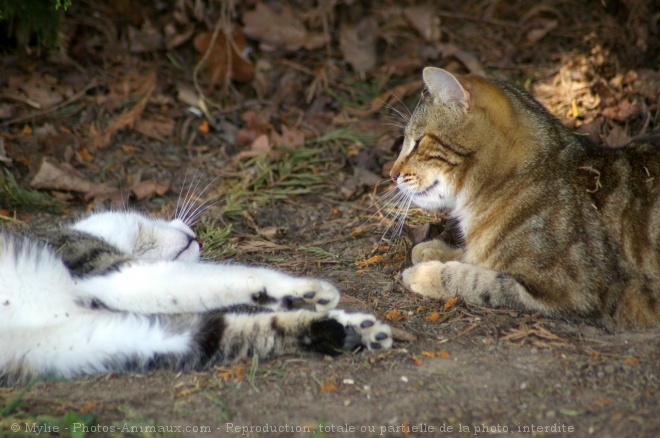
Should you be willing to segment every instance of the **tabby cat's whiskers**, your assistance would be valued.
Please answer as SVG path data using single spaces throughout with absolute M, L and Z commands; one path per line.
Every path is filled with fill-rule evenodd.
M 380 216 L 380 220 L 376 227 L 379 228 L 386 224 L 381 240 L 385 240 L 389 231 L 393 240 L 398 240 L 405 224 L 405 220 L 412 201 L 412 195 L 403 192 L 394 187 L 381 194 L 376 202 L 372 206 L 377 206 L 377 211 L 367 219 L 367 222 L 371 220 L 376 216 Z M 381 184 L 390 182 L 388 179 Z

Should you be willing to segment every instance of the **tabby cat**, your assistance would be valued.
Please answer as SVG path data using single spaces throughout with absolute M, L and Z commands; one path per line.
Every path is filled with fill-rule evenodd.
M 458 249 L 440 241 L 425 242 L 414 247 L 412 255 L 414 266 L 403 271 L 403 283 L 416 294 L 443 299 L 460 296 L 468 302 L 483 306 L 512 308 L 553 317 L 587 321 L 613 329 L 646 328 L 660 323 L 660 135 L 641 137 L 620 148 L 600 148 L 564 126 L 527 93 L 509 83 L 472 76 L 457 77 L 442 69 L 428 67 L 422 72 L 425 89 L 421 101 L 405 127 L 403 148 L 390 174 L 400 190 L 419 206 L 430 211 L 446 211 L 457 220 L 466 245 Z
M 31 233 L 30 237 L 0 231 L 0 382 L 14 384 L 42 375 L 64 377 L 113 371 L 141 371 L 155 366 L 184 370 L 229 362 L 255 355 L 261 358 L 306 351 L 333 353 L 363 345 L 370 349 L 388 348 L 392 345 L 391 330 L 370 314 L 350 313 L 335 309 L 340 297 L 336 288 L 326 281 L 292 276 L 271 269 L 199 261 L 201 244 L 190 227 L 180 219 L 167 221 L 129 212 L 107 212 L 93 214 L 56 231 Z M 269 310 L 261 313 L 239 313 L 227 307 L 236 305 L 259 306 Z

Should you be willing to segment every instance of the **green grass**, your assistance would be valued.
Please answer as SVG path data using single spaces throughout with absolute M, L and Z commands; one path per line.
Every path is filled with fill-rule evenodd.
M 195 227 L 195 231 L 197 235 L 203 243 L 202 256 L 205 259 L 216 259 L 232 253 L 232 252 L 236 245 L 229 243 L 229 239 L 231 232 L 232 225 L 228 224 L 224 226 L 217 226 L 213 223 L 206 222 L 205 218 L 202 218 L 202 222 Z
M 70 411 L 60 417 L 33 415 L 21 411 L 24 407 L 23 398 L 32 388 L 37 380 L 33 380 L 24 387 L 15 397 L 5 404 L 0 411 L 0 430 L 5 431 L 12 431 L 14 436 L 38 435 L 46 435 L 50 436 L 52 434 L 65 437 L 82 438 L 88 434 L 83 426 L 88 425 L 95 425 L 95 415 L 89 412 L 81 413 Z
M 330 191 L 334 192 L 331 182 L 342 165 L 340 158 L 349 144 L 357 142 L 363 144 L 369 141 L 369 137 L 353 130 L 343 129 L 330 132 L 326 135 L 310 141 L 304 146 L 295 149 L 278 148 L 285 155 L 276 161 L 267 155 L 257 156 L 239 163 L 240 168 L 237 177 L 227 178 L 221 182 L 219 196 L 226 201 L 220 208 L 222 216 L 231 217 L 242 216 L 245 211 L 257 209 L 266 205 L 300 196 L 316 194 L 326 194 Z
M 19 186 L 14 177 L 9 171 L 5 170 L 4 175 L 0 172 L 0 202 L 6 202 L 14 208 L 22 208 L 29 211 L 44 211 L 52 213 L 61 213 L 65 205 L 62 201 L 56 199 L 42 192 L 30 189 L 23 189 Z

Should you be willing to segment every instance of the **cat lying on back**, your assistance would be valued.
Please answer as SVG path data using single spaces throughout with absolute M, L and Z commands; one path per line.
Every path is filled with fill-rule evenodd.
M 413 249 L 413 266 L 403 272 L 403 283 L 411 290 L 422 295 L 444 299 L 457 296 L 477 305 L 520 309 L 554 317 L 595 322 L 609 328 L 645 328 L 660 324 L 660 135 L 639 138 L 620 148 L 601 148 L 569 130 L 524 91 L 508 83 L 471 76 L 457 77 L 441 69 L 430 67 L 423 71 L 425 94 L 406 127 L 403 148 L 390 174 L 400 189 L 420 207 L 434 211 L 448 211 L 458 222 L 465 241 L 465 248 L 453 248 L 441 241 L 422 242 Z
M 167 367 L 184 370 L 225 363 L 255 355 L 261 358 L 306 351 L 333 353 L 363 345 L 370 349 L 389 348 L 392 343 L 390 328 L 369 314 L 346 312 L 334 309 L 340 299 L 337 289 L 326 281 L 292 276 L 266 268 L 200 262 L 200 243 L 191 229 L 181 220 L 168 221 L 153 219 L 134 213 L 108 212 L 93 214 L 60 230 L 26 237 L 0 232 L 0 383 L 21 383 L 41 374 L 64 377 L 113 371 L 140 371 L 153 367 Z M 236 314 L 222 309 L 234 305 L 259 305 L 274 312 Z

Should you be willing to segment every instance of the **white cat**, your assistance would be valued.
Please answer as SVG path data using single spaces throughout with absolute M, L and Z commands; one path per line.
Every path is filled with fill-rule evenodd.
M 379 322 L 373 315 L 335 310 L 340 294 L 333 285 L 323 280 L 297 277 L 266 268 L 200 261 L 200 243 L 192 229 L 181 220 L 166 221 L 128 212 L 106 212 L 93 214 L 69 226 L 27 237 L 0 231 L 0 381 L 11 384 L 22 383 L 36 376 L 49 375 L 64 377 L 113 371 L 140 371 L 153 367 L 168 367 L 183 370 L 225 363 L 254 355 L 261 358 L 304 351 L 332 353 L 362 345 L 370 349 L 389 348 L 392 343 L 390 327 Z M 240 313 L 225 308 L 235 305 L 252 305 L 270 309 L 259 313 Z

